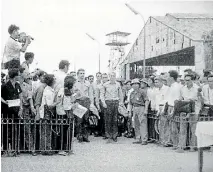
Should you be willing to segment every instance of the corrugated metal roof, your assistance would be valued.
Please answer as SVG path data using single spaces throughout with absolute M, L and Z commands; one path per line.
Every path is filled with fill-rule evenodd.
M 177 13 L 173 14 L 168 14 L 165 16 L 153 16 L 153 18 L 174 29 L 185 35 L 194 40 L 203 40 L 203 35 L 209 33 L 213 30 L 213 14 L 186 14 L 184 13 L 180 14 Z

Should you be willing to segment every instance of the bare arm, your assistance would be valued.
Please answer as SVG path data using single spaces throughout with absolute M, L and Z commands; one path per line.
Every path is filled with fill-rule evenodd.
M 107 104 L 105 102 L 105 91 L 106 91 L 104 86 L 102 86 L 100 90 L 100 98 L 103 105 Z
M 25 43 L 20 50 L 21 52 L 25 52 L 29 44 L 29 38 L 27 36 L 26 41 Z

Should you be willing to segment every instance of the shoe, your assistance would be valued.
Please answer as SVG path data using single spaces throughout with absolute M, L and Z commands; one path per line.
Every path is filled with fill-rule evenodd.
M 64 151 L 59 151 L 58 155 L 67 156 L 68 154 Z
M 181 148 L 179 148 L 175 151 L 178 153 L 184 153 L 184 150 Z
M 178 148 L 173 146 L 171 149 L 172 150 L 177 150 Z
M 49 152 L 46 151 L 41 153 L 43 154 L 41 155 L 48 156 L 52 156 L 53 154 L 53 152 L 47 151 Z
M 83 142 L 91 142 L 87 139 L 89 138 L 83 138 Z
M 163 144 L 163 147 L 169 147 L 169 145 L 167 144 Z
M 113 142 L 112 141 L 111 139 L 107 139 L 106 143 L 108 144 Z
M 117 138 L 115 138 L 111 139 L 115 142 L 117 142 Z
M 82 143 L 83 141 L 83 137 L 82 136 L 78 136 L 77 138 L 79 143 Z
M 140 141 L 136 141 L 132 143 L 134 144 L 142 144 L 142 141 L 138 140 Z
M 190 148 L 189 152 L 196 152 L 195 148 Z
M 146 145 L 149 144 L 145 141 L 144 141 L 140 144 L 142 145 Z
M 118 133 L 117 137 L 122 137 L 122 133 Z
M 37 153 L 35 152 L 30 153 L 33 155 L 31 156 L 37 156 Z

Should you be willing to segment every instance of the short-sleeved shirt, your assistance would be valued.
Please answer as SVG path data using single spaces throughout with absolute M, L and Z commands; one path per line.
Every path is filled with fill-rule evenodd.
M 54 103 L 55 93 L 54 89 L 49 86 L 46 86 L 43 92 L 42 101 L 40 108 L 39 107 L 40 113 L 40 118 L 43 118 L 44 116 L 44 107 L 45 105 L 49 106 L 53 104 Z
M 24 71 L 22 71 L 26 74 L 29 74 L 30 73 L 29 68 L 29 63 L 28 65 L 26 61 L 24 61 L 21 65 L 22 68 L 24 68 Z
M 64 80 L 67 75 L 66 73 L 60 70 L 58 72 L 57 70 L 54 74 L 55 78 L 55 83 L 54 88 L 56 92 L 57 93 L 60 89 L 61 88 L 65 87 L 64 86 Z
M 104 102 L 106 100 L 118 100 L 122 101 L 123 100 L 123 96 L 122 89 L 119 83 L 118 82 L 112 83 L 109 81 L 105 83 L 104 83 L 102 88 L 101 89 L 101 101 Z
M 168 92 L 167 98 L 169 107 L 170 106 L 174 106 L 175 99 L 176 100 L 180 100 L 181 96 L 181 90 L 182 86 L 178 83 L 176 82 L 172 84 L 169 88 L 167 94 Z
M 83 81 L 77 80 L 73 87 L 75 91 L 76 90 L 80 91 L 80 95 L 82 95 L 77 99 L 86 98 L 84 97 L 90 98 L 90 101 L 93 102 L 94 102 L 94 94 L 93 89 L 89 82 L 87 81 Z
M 130 104 L 134 106 L 144 106 L 146 101 L 148 100 L 147 95 L 145 91 L 141 89 L 137 89 L 139 90 L 133 90 L 130 95 Z
M 23 82 L 23 84 L 21 84 L 22 94 L 23 98 L 22 101 L 23 105 L 28 106 L 30 105 L 29 99 L 32 99 L 32 86 L 30 84 Z
M 7 62 L 10 61 L 14 59 L 19 60 L 20 58 L 20 51 L 22 47 L 21 43 L 20 43 L 11 37 L 10 36 L 5 46 L 4 55 L 5 61 L 3 62 Z
M 34 103 L 35 106 L 39 106 L 40 108 L 42 101 L 43 93 L 46 86 L 45 84 L 41 84 L 38 88 L 38 90 L 37 88 L 33 95 Z
M 67 114 L 65 112 L 65 110 L 71 110 L 71 109 L 73 105 L 73 103 L 71 99 L 71 96 L 65 96 L 64 93 L 64 88 L 61 88 L 58 93 L 57 96 L 57 100 L 60 100 L 60 102 L 56 107 L 56 111 L 58 115 L 63 115 Z
M 186 85 L 181 88 L 181 98 L 183 98 L 185 100 L 189 100 L 190 99 L 194 100 L 198 100 L 198 85 L 197 87 L 194 83 L 193 86 L 190 88 L 189 89 Z
M 209 84 L 207 84 L 203 86 L 202 91 L 202 95 L 204 100 L 204 104 L 209 105 L 213 105 L 213 88 L 212 90 L 209 86 Z

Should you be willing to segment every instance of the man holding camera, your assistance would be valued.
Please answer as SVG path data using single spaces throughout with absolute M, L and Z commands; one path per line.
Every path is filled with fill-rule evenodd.
M 4 68 L 6 69 L 19 68 L 20 66 L 20 54 L 21 52 L 25 52 L 27 48 L 30 43 L 30 40 L 33 39 L 29 36 L 27 36 L 23 45 L 16 40 L 19 39 L 20 35 L 19 34 L 19 27 L 15 25 L 10 25 L 8 29 L 10 36 L 5 46 L 4 53 L 4 59 L 3 64 L 4 62 Z

